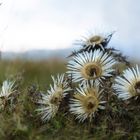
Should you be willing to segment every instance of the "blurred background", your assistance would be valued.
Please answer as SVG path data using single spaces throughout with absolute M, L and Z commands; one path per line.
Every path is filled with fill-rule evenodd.
M 77 49 L 79 47 L 72 44 L 76 41 L 74 40 L 81 39 L 84 35 L 86 38 L 89 33 L 104 33 L 114 31 L 116 31 L 110 43 L 110 45 L 122 51 L 126 55 L 133 59 L 139 60 L 140 42 L 140 0 L 117 0 L 113 1 L 107 0 L 67 0 L 6 0 L 0 0 L 1 5 L 0 6 L 0 49 L 2 53 L 2 58 L 7 59 L 17 58 L 17 57 L 29 59 L 45 59 L 54 56 L 62 57 L 63 58 L 69 54 L 73 49 Z

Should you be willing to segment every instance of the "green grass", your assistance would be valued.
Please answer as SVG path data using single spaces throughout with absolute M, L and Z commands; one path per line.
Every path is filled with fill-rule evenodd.
M 14 110 L 9 110 L 8 107 L 4 110 L 0 112 L 0 139 L 11 140 L 125 140 L 123 139 L 132 140 L 136 140 L 140 139 L 140 99 L 135 102 L 132 98 L 131 104 L 127 105 L 120 101 L 114 97 L 108 102 L 106 110 L 98 113 L 92 122 L 77 123 L 79 122 L 74 120 L 74 116 L 70 115 L 68 112 L 65 116 L 63 112 L 59 112 L 54 119 L 47 123 L 42 123 L 38 117 L 35 113 L 34 110 L 36 106 L 31 102 L 30 98 L 31 94 L 29 92 L 29 88 L 31 91 L 31 87 L 34 83 L 37 87 L 39 92 L 41 90 L 46 91 L 49 87 L 50 82 L 51 84 L 51 75 L 55 75 L 58 73 L 62 73 L 66 71 L 66 67 L 65 66 L 66 62 L 62 60 L 58 60 L 54 59 L 55 60 L 50 60 L 37 62 L 16 60 L 12 61 L 0 61 L 0 84 L 7 78 L 11 78 L 16 77 L 19 81 L 19 89 L 20 93 L 18 99 L 18 101 Z

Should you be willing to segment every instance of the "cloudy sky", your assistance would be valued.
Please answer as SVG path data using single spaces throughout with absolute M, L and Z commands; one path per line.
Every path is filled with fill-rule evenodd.
M 115 30 L 116 32 L 112 39 L 111 44 L 117 48 L 122 50 L 126 52 L 139 54 L 140 48 L 140 0 L 0 0 L 1 5 L 0 8 L 0 49 L 4 51 L 25 51 L 31 49 L 50 49 L 63 48 L 70 47 L 74 41 L 78 39 L 82 36 L 87 36 L 89 32 L 109 32 Z

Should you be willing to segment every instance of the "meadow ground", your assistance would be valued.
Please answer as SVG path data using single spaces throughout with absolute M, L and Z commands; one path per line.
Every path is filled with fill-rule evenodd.
M 58 73 L 62 73 L 66 71 L 66 62 L 62 60 L 56 59 L 40 61 L 36 62 L 30 61 L 17 60 L 9 61 L 0 61 L 0 85 L 5 79 L 9 78 L 14 77 L 18 78 L 19 82 L 19 90 L 20 92 L 18 101 L 14 110 L 8 110 L 8 108 L 0 112 L 0 139 L 11 140 L 72 140 L 125 140 L 123 139 L 132 140 L 140 140 L 140 100 L 133 101 L 127 106 L 126 106 L 116 98 L 109 101 L 107 110 L 99 113 L 91 122 L 78 123 L 72 115 L 59 112 L 58 113 L 55 118 L 50 121 L 46 123 L 42 123 L 34 111 L 36 106 L 29 100 L 30 93 L 29 95 L 29 89 L 36 85 L 39 90 L 46 91 L 49 87 L 50 82 L 51 84 L 51 75 L 55 75 Z

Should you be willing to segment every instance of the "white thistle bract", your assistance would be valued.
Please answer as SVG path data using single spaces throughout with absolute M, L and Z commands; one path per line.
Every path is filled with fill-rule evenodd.
M 93 51 L 95 52 L 89 52 L 91 53 L 86 52 L 78 54 L 77 55 L 73 57 L 73 59 L 69 61 L 67 66 L 68 72 L 67 72 L 69 77 L 72 77 L 72 81 L 75 82 L 79 82 L 83 81 L 86 82 L 90 80 L 96 81 L 95 80 L 101 81 L 99 80 L 105 79 L 105 77 L 112 76 L 112 74 L 111 73 L 115 70 L 111 67 L 117 62 L 113 59 L 114 58 L 107 53 L 102 52 L 104 51 L 98 50 Z
M 11 94 L 15 92 L 15 87 L 14 86 L 15 82 L 7 80 L 5 80 L 2 85 L 0 94 L 0 98 L 2 98 L 3 97 L 8 99 Z
M 42 99 L 38 100 L 38 102 L 37 103 L 41 105 L 40 108 L 36 109 L 36 110 L 41 116 L 41 118 L 43 122 L 48 121 L 55 116 L 58 111 L 60 105 L 63 99 L 68 93 L 71 89 L 68 87 L 68 83 L 67 82 L 64 78 L 64 74 L 60 75 L 57 75 L 57 76 L 56 80 L 52 75 L 53 83 L 54 83 L 52 87 L 52 85 L 50 85 L 50 90 L 47 91 L 47 94 L 42 94 Z
M 116 91 L 118 93 L 116 93 L 118 97 L 124 100 L 126 100 L 132 97 L 140 95 L 140 69 L 137 64 L 135 67 L 129 68 L 124 71 L 122 76 L 123 77 L 119 76 L 115 79 L 115 85 L 114 83 L 113 87 Z
M 102 92 L 104 91 L 98 89 L 100 88 L 97 86 L 88 87 L 90 86 L 85 87 L 87 86 L 81 87 L 79 85 L 79 88 L 77 88 L 77 92 L 74 94 L 74 98 L 70 100 L 70 112 L 76 116 L 76 119 L 78 119 L 80 123 L 81 122 L 86 121 L 84 120 L 89 119 L 91 121 L 93 117 L 94 117 L 96 112 L 100 109 L 105 109 L 104 103 L 105 105 L 106 101 L 103 101 L 102 98 L 103 93 Z
M 0 93 L 0 108 L 3 108 L 5 106 L 6 102 L 6 101 L 10 100 L 13 93 L 15 93 L 16 89 L 15 91 L 15 85 L 14 87 L 15 83 L 14 81 L 5 80 L 2 84 L 2 85 Z

